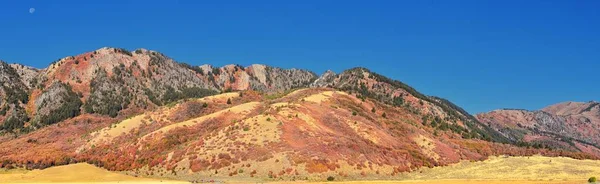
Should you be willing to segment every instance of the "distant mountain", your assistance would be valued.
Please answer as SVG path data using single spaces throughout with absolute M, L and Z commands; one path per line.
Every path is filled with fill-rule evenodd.
M 0 94 L 0 121 L 0 167 L 14 167 L 41 168 L 77 162 L 88 162 L 112 170 L 124 171 L 134 175 L 149 175 L 193 180 L 207 176 L 231 177 L 235 176 L 293 180 L 299 177 L 320 179 L 326 175 L 355 178 L 388 176 L 393 177 L 402 172 L 413 171 L 420 167 L 430 167 L 455 163 L 461 160 L 482 160 L 492 155 L 528 155 L 567 156 L 577 158 L 599 158 L 590 146 L 598 139 L 585 137 L 597 130 L 587 132 L 568 129 L 574 140 L 572 147 L 532 141 L 535 129 L 509 126 L 514 121 L 491 121 L 484 115 L 472 116 L 458 106 L 443 98 L 425 95 L 406 84 L 360 67 L 349 69 L 337 74 L 329 70 L 320 76 L 310 71 L 298 69 L 285 69 L 257 64 L 248 66 L 230 65 L 215 67 L 210 65 L 194 66 L 177 62 L 158 52 L 141 49 L 131 52 L 123 49 L 106 47 L 98 50 L 60 59 L 43 69 L 37 69 L 17 64 L 0 63 L 0 81 L 3 85 Z M 565 105 L 546 109 L 557 114 L 549 118 L 563 118 L 567 116 L 580 120 L 597 111 L 598 105 L 581 106 Z M 539 128 L 539 130 L 560 133 L 560 127 Z M 551 133 L 539 134 L 547 137 Z
M 478 114 L 477 117 L 481 122 L 490 126 L 515 142 L 522 142 L 544 147 L 548 147 L 558 149 L 563 149 L 575 151 L 580 151 L 600 155 L 600 102 L 591 101 L 589 102 L 566 102 L 553 105 L 534 111 L 512 109 L 497 110 L 486 113 Z

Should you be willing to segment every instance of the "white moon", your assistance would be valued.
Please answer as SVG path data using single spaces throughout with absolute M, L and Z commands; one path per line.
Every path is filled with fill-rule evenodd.
M 30 8 L 29 11 L 30 14 L 33 14 L 35 12 L 35 8 Z

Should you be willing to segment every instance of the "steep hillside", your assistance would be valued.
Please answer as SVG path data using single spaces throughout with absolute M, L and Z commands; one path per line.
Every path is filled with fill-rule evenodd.
M 6 63 L 0 60 L 0 115 L 1 129 L 11 132 L 23 126 L 25 122 L 29 120 L 25 112 L 24 104 L 28 102 L 28 93 L 29 89 L 19 74 L 17 70 Z
M 487 124 L 500 132 L 504 135 L 512 140 L 530 144 L 531 146 L 557 148 L 585 152 L 600 155 L 600 150 L 598 146 L 600 145 L 600 103 L 593 101 L 585 103 L 579 102 L 567 102 L 554 105 L 535 111 L 513 109 L 497 110 L 488 113 L 478 114 L 477 117 L 480 121 Z
M 478 138 L 497 142 L 510 143 L 510 141 L 503 136 L 485 126 L 464 110 L 449 101 L 445 99 L 433 96 L 427 96 L 417 91 L 413 88 L 399 81 L 390 79 L 373 72 L 365 68 L 354 68 L 345 71 L 338 75 L 328 70 L 310 86 L 317 87 L 331 87 L 355 94 L 359 98 L 363 100 L 367 98 L 374 99 L 392 106 L 405 108 L 413 113 L 419 114 L 423 116 L 421 121 L 430 126 L 435 128 L 448 129 L 460 134 L 466 138 Z
M 361 99 L 342 91 L 328 88 L 302 89 L 273 98 L 254 91 L 232 92 L 207 97 L 186 100 L 172 106 L 166 106 L 119 121 L 106 119 L 99 123 L 97 117 L 86 115 L 53 125 L 30 134 L 4 143 L 0 158 L 5 161 L 4 168 L 24 164 L 30 168 L 41 168 L 73 162 L 87 162 L 112 170 L 125 171 L 131 175 L 163 177 L 193 181 L 206 177 L 219 178 L 256 178 L 278 180 L 325 180 L 329 175 L 340 179 L 378 178 L 383 177 L 390 178 L 399 177 L 399 173 L 413 171 L 421 167 L 430 167 L 455 163 L 461 160 L 483 160 L 492 155 L 527 155 L 540 154 L 550 156 L 564 155 L 579 158 L 598 158 L 589 155 L 572 152 L 555 152 L 543 149 L 523 148 L 475 139 L 464 139 L 462 135 L 450 129 L 442 129 L 422 123 L 422 115 L 403 107 L 397 107 L 369 99 Z M 24 145 L 33 149 L 23 151 Z M 56 133 L 56 137 L 46 135 Z

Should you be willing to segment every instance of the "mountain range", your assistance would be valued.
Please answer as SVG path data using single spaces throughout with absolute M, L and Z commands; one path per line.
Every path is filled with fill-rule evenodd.
M 600 103 L 595 101 L 588 102 L 566 102 L 553 105 L 534 111 L 518 109 L 503 109 L 477 115 L 477 119 L 488 126 L 499 132 L 505 137 L 514 142 L 536 143 L 547 147 L 575 151 L 579 151 L 593 154 L 598 156 L 600 152 L 598 145 L 600 145 Z
M 122 171 L 133 175 L 195 180 L 203 176 L 281 179 L 285 180 L 308 179 L 322 179 L 328 176 L 347 178 L 392 177 L 421 168 L 446 165 L 465 160 L 483 160 L 492 155 L 527 155 L 566 156 L 581 159 L 599 159 L 600 103 L 592 101 L 585 103 L 571 102 L 558 104 L 536 111 L 509 109 L 498 110 L 473 116 L 458 106 L 443 98 L 425 95 L 405 84 L 360 67 L 349 69 L 337 74 L 329 70 L 320 76 L 310 71 L 298 69 L 285 69 L 257 64 L 248 66 L 230 65 L 215 67 L 210 65 L 194 66 L 177 62 L 161 53 L 144 49 L 130 51 L 123 49 L 106 47 L 97 50 L 57 60 L 44 69 L 0 62 L 0 123 L 0 166 L 7 168 L 17 167 L 40 168 L 79 162 L 87 162 L 112 170 Z

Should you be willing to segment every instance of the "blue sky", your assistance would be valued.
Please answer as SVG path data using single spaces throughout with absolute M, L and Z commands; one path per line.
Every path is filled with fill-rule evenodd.
M 56 59 L 108 46 L 130 49 L 145 48 L 159 51 L 179 61 L 199 65 L 207 63 L 218 66 L 234 63 L 245 65 L 259 63 L 288 68 L 292 67 L 312 70 L 319 74 L 328 69 L 339 72 L 352 67 L 362 66 L 389 77 L 407 83 L 423 93 L 447 98 L 473 114 L 500 108 L 514 108 L 537 109 L 559 102 L 600 100 L 600 13 L 600 1 L 535 1 L 480 1 L 310 1 L 236 1 L 164 0 L 160 1 L 116 0 L 89 1 L 61 0 L 3 0 L 0 6 L 0 59 L 43 68 Z M 36 8 L 32 14 L 30 8 Z

